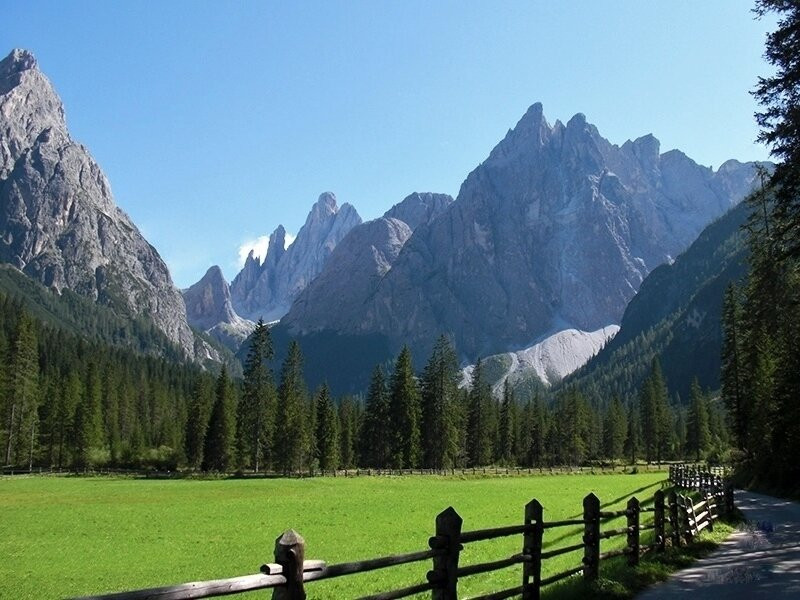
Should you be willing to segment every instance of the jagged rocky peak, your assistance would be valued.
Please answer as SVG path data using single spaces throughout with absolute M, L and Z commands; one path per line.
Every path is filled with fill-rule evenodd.
M 161 257 L 143 237 L 129 217 L 115 205 L 108 182 L 100 168 L 84 147 L 72 140 L 67 130 L 61 101 L 47 78 L 40 72 L 34 57 L 25 50 L 14 50 L 0 64 L 0 261 L 12 264 L 32 278 L 59 291 L 66 288 L 130 315 L 146 315 L 177 345 L 189 356 L 208 357 L 212 352 L 196 343 L 187 321 L 185 305 Z
M 415 229 L 384 276 L 332 312 L 323 305 L 331 295 L 309 295 L 303 312 L 288 322 L 290 331 L 301 334 L 313 330 L 333 330 L 342 334 L 383 335 L 393 349 L 409 343 L 423 356 L 438 333 L 451 333 L 462 356 L 469 359 L 528 346 L 543 336 L 571 328 L 591 332 L 619 322 L 624 308 L 650 270 L 683 250 L 707 224 L 750 191 L 756 167 L 752 164 L 732 165 L 717 173 L 676 152 L 662 153 L 654 136 L 644 136 L 619 147 L 605 140 L 581 112 L 564 124 L 548 125 L 541 103 L 532 105 L 516 125 L 462 184 L 457 200 L 427 226 Z M 313 315 L 313 327 L 306 327 L 303 315 Z
M 330 192 L 324 192 L 313 205 L 305 221 L 292 244 L 287 248 L 285 244 L 286 231 L 280 225 L 270 237 L 267 254 L 258 265 L 255 260 L 246 263 L 244 268 L 231 283 L 231 293 L 234 307 L 239 314 L 253 320 L 260 318 L 270 321 L 278 320 L 285 315 L 294 300 L 319 273 L 335 247 L 353 228 L 361 223 L 361 219 L 354 207 L 346 203 L 339 207 L 335 195 Z
M 453 201 L 451 195 L 426 192 L 420 193 L 414 192 L 385 212 L 384 217 L 398 219 L 406 223 L 412 231 L 422 224 L 430 222 L 445 210 Z
M 252 322 L 242 319 L 233 309 L 229 287 L 220 268 L 216 265 L 209 268 L 203 278 L 182 293 L 186 304 L 188 318 L 191 325 L 207 332 L 235 351 L 253 328 Z

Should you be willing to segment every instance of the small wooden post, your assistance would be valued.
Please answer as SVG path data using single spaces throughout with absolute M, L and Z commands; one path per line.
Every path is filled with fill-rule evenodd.
M 668 496 L 669 518 L 671 530 L 672 545 L 675 547 L 681 547 L 681 535 L 680 530 L 681 526 L 679 517 L 678 496 L 676 490 L 671 490 Z
M 691 543 L 694 536 L 694 531 L 692 525 L 692 501 L 690 497 L 686 495 L 683 495 L 679 497 L 682 507 L 684 534 L 687 544 Z
M 461 531 L 463 520 L 452 507 L 448 508 L 437 516 L 435 524 L 436 530 L 435 536 L 431 541 L 431 548 L 442 548 L 446 550 L 445 554 L 433 557 L 433 570 L 428 573 L 428 580 L 437 585 L 432 592 L 432 600 L 457 600 L 457 574 L 459 555 L 462 548 L 460 541 Z
M 525 506 L 525 525 L 534 525 L 533 531 L 524 533 L 523 546 L 523 554 L 531 557 L 530 561 L 523 564 L 523 600 L 539 600 L 540 596 L 541 566 L 541 557 L 543 533 L 543 509 L 539 501 L 534 499 Z
M 305 543 L 303 538 L 295 531 L 290 529 L 276 539 L 274 553 L 275 562 L 281 565 L 287 581 L 285 585 L 273 589 L 272 600 L 305 600 L 306 596 L 304 589 L 303 576 Z
M 583 539 L 584 547 L 583 569 L 584 579 L 589 580 L 596 580 L 599 574 L 600 518 L 599 520 L 600 504 L 599 499 L 593 492 L 585 497 L 583 502 L 584 512 L 584 522 L 585 526 Z
M 665 526 L 665 499 L 663 490 L 657 490 L 654 495 L 654 522 L 655 528 L 654 530 L 658 552 L 664 552 L 666 543 Z
M 627 522 L 628 532 L 627 536 L 628 562 L 628 566 L 635 566 L 639 564 L 640 544 L 640 502 L 635 496 L 630 498 L 627 504 Z

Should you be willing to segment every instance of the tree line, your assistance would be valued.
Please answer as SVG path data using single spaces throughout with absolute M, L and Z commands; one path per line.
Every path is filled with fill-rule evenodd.
M 472 370 L 465 386 L 455 350 L 446 336 L 439 337 L 421 374 L 414 372 L 411 351 L 404 347 L 387 373 L 376 366 L 364 397 L 334 398 L 325 384 L 310 394 L 303 379 L 303 358 L 299 345 L 293 342 L 276 376 L 272 370 L 273 348 L 268 327 L 260 321 L 251 336 L 242 379 L 232 377 L 224 365 L 216 376 L 199 369 L 84 340 L 34 320 L 17 301 L 0 295 L 0 441 L 5 465 L 21 468 L 48 467 L 77 470 L 101 466 L 219 471 L 281 471 L 365 467 L 388 468 L 453 468 L 491 465 L 546 466 L 605 460 L 659 460 L 721 456 L 726 451 L 728 435 L 719 406 L 695 385 L 689 409 L 670 402 L 657 361 L 639 396 L 625 403 L 616 398 L 602 405 L 586 399 L 577 389 L 567 389 L 551 400 L 538 393 L 518 399 L 507 383 L 496 398 L 486 381 L 480 360 Z

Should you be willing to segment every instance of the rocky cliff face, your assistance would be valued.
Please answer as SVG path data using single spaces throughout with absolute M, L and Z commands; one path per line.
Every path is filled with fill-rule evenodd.
M 286 324 L 299 323 L 308 328 L 357 331 L 365 302 L 377 289 L 382 279 L 391 268 L 413 231 L 423 225 L 427 225 L 442 213 L 453 200 L 448 194 L 413 193 L 387 211 L 384 216 L 355 227 L 335 248 L 320 274 L 301 292 L 283 320 Z
M 711 220 L 740 200 L 752 187 L 755 165 L 728 162 L 716 172 L 697 164 L 677 150 L 661 154 L 658 141 L 651 135 L 617 146 L 606 141 L 581 113 L 564 125 L 547 123 L 540 104 L 535 104 L 463 183 L 457 200 L 429 225 L 415 230 L 377 285 L 367 285 L 361 294 L 351 291 L 346 303 L 323 293 L 307 299 L 302 313 L 285 321 L 291 334 L 301 335 L 328 330 L 346 334 L 380 334 L 389 339 L 394 348 L 406 342 L 424 352 L 440 332 L 452 333 L 461 354 L 468 359 L 529 346 L 533 341 L 568 328 L 592 332 L 619 321 L 626 305 L 650 270 L 681 252 Z
M 235 352 L 254 328 L 254 323 L 240 317 L 233 308 L 228 284 L 218 266 L 211 266 L 201 280 L 182 292 L 186 307 L 188 320 L 191 325 L 211 335 Z
M 199 344 L 196 350 L 194 336 L 187 323 L 185 306 L 180 294 L 173 285 L 166 265 L 153 247 L 146 241 L 128 216 L 114 204 L 109 183 L 86 149 L 72 140 L 67 129 L 61 102 L 48 79 L 41 73 L 33 56 L 25 50 L 15 50 L 0 63 L 0 261 L 10 263 L 32 278 L 59 291 L 66 288 L 110 306 L 123 315 L 146 315 L 189 356 L 209 357 L 213 352 Z
M 278 320 L 286 313 L 294 300 L 320 272 L 336 246 L 362 220 L 352 205 L 345 203 L 339 208 L 334 194 L 327 192 L 322 194 L 312 208 L 303 227 L 299 231 L 294 241 L 289 247 L 285 248 L 285 229 L 280 225 L 270 237 L 267 255 L 263 262 L 249 254 L 244 267 L 231 284 L 231 292 L 234 309 L 241 315 L 252 320 L 262 318 L 266 321 Z

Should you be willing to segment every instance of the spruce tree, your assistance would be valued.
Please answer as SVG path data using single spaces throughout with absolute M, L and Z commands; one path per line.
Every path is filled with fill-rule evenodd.
M 298 470 L 307 464 L 310 436 L 306 428 L 306 419 L 307 403 L 302 368 L 302 354 L 298 343 L 293 340 L 289 346 L 287 356 L 283 364 L 281 372 L 281 381 L 278 393 L 278 421 L 279 425 L 276 429 L 276 442 L 275 447 L 276 463 L 279 469 L 285 473 Z
M 185 439 L 187 464 L 191 469 L 199 469 L 203 463 L 203 453 L 214 393 L 213 381 L 201 376 L 197 381 L 190 399 L 187 418 Z
M 603 424 L 603 448 L 605 457 L 614 460 L 621 458 L 623 454 L 625 440 L 627 436 L 627 424 L 625 412 L 621 402 L 618 396 L 614 396 L 608 405 Z
M 339 426 L 338 414 L 326 382 L 320 388 L 316 395 L 315 405 L 316 415 L 316 456 L 320 468 L 324 470 L 334 470 L 339 467 L 340 451 Z
M 7 380 L 6 423 L 6 464 L 23 464 L 35 450 L 35 432 L 38 425 L 38 393 L 39 371 L 37 343 L 33 320 L 23 311 L 18 320 L 12 345 Z
M 227 472 L 235 465 L 235 399 L 231 381 L 228 375 L 227 368 L 224 364 L 217 379 L 215 391 L 215 400 L 211 413 L 204 447 L 203 470 L 210 471 Z
M 708 451 L 710 447 L 711 439 L 709 420 L 709 415 L 706 396 L 701 389 L 697 378 L 694 378 L 691 386 L 690 397 L 690 404 L 687 417 L 687 451 L 690 455 L 694 455 L 694 460 L 699 461 Z
M 420 466 L 422 455 L 420 426 L 421 416 L 419 388 L 413 372 L 411 354 L 408 347 L 404 345 L 397 359 L 390 384 L 390 415 L 391 433 L 393 440 L 390 459 L 392 468 L 412 468 Z
M 624 446 L 624 452 L 626 456 L 630 460 L 630 464 L 635 464 L 641 449 L 641 445 L 642 431 L 640 418 L 641 410 L 632 402 L 629 406 L 628 410 L 627 429 L 627 434 Z
M 456 405 L 459 401 L 460 396 L 458 388 L 459 371 L 456 353 L 446 336 L 442 335 L 437 341 L 421 378 L 422 426 L 422 438 L 424 465 L 429 468 L 439 469 L 453 468 L 458 458 L 458 421 L 456 413 Z
M 500 413 L 500 459 L 503 465 L 512 465 L 515 461 L 515 455 L 514 451 L 516 443 L 517 406 L 513 391 L 510 386 L 507 377 L 503 386 L 503 395 Z
M 356 442 L 358 435 L 358 422 L 359 416 L 354 399 L 350 396 L 346 396 L 341 401 L 339 405 L 338 415 L 340 436 L 340 467 L 347 469 L 352 468 L 356 466 Z
M 469 397 L 469 405 L 467 439 L 468 446 L 467 450 L 469 463 L 472 467 L 489 465 L 492 461 L 493 455 L 493 431 L 490 413 L 491 392 L 483 377 L 482 362 L 479 358 L 473 369 Z
M 268 326 L 260 318 L 249 340 L 249 348 L 244 367 L 242 394 L 237 413 L 237 456 L 240 468 L 250 467 L 256 472 L 271 464 L 273 457 L 273 443 L 275 432 L 276 392 L 271 372 L 266 363 L 273 358 L 273 350 Z
M 391 421 L 389 396 L 383 371 L 380 366 L 375 366 L 367 395 L 359 442 L 362 466 L 383 468 L 389 466 L 392 449 Z
M 746 432 L 749 416 L 747 409 L 747 402 L 743 393 L 743 365 L 741 360 L 742 326 L 741 309 L 736 287 L 732 282 L 726 289 L 724 297 L 722 320 L 722 335 L 723 333 L 721 364 L 721 393 L 728 410 L 736 440 L 740 448 L 746 448 L 747 438 Z

